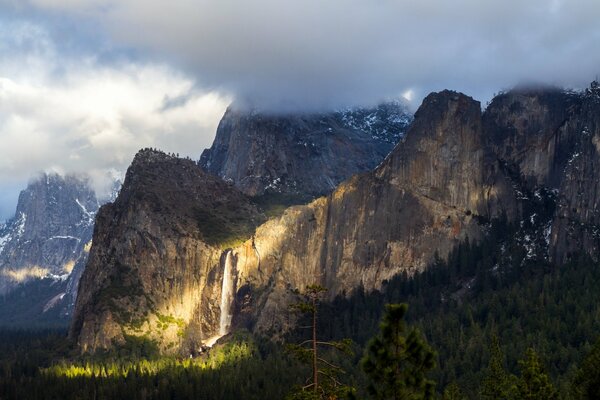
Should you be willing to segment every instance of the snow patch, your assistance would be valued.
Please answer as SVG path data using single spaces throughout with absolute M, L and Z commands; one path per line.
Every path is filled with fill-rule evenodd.
M 57 295 L 47 302 L 43 309 L 43 313 L 45 313 L 56 306 L 64 297 L 67 294 L 63 292 Z
M 82 210 L 85 216 L 87 216 L 88 220 L 88 222 L 87 220 L 88 225 L 92 225 L 94 223 L 95 215 L 97 213 L 88 211 L 86 207 L 78 200 L 80 199 L 75 199 L 75 200 L 78 205 Z
M 17 228 L 16 235 L 18 238 L 22 237 L 25 231 L 25 226 L 27 218 L 27 216 L 25 213 L 21 212 L 19 216 L 18 223 L 19 224 Z
M 53 236 L 47 239 L 48 240 L 54 240 L 59 239 L 59 240 L 63 239 L 70 240 L 75 240 L 79 242 L 81 241 L 81 239 L 77 237 L 73 236 L 68 236 L 69 235 L 65 236 Z
M 12 238 L 10 232 L 9 232 L 0 237 L 0 253 L 1 255 L 6 245 Z

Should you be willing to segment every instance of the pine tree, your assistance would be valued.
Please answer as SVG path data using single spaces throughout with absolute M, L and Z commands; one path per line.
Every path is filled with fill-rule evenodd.
M 558 397 L 557 391 L 544 369 L 537 353 L 530 347 L 526 353 L 526 358 L 519 361 L 521 371 L 521 375 L 517 384 L 518 399 L 526 400 L 556 400 Z
M 503 400 L 510 399 L 512 393 L 511 382 L 515 378 L 506 372 L 504 365 L 504 355 L 500 347 L 499 341 L 496 335 L 493 335 L 490 351 L 490 358 L 487 370 L 487 372 L 482 381 L 480 392 L 481 398 L 492 400 Z
M 371 340 L 367 347 L 366 354 L 362 361 L 362 367 L 371 382 L 367 388 L 370 395 L 376 399 L 392 399 L 396 400 L 405 399 L 417 400 L 434 398 L 435 388 L 435 383 L 427 378 L 427 373 L 435 367 L 435 353 L 422 338 L 417 329 L 411 329 L 408 333 L 404 320 L 408 308 L 406 304 L 387 304 L 378 335 Z
M 353 354 L 351 348 L 351 341 L 347 339 L 339 341 L 326 341 L 319 339 L 317 329 L 318 307 L 321 295 L 327 290 L 323 287 L 318 285 L 309 285 L 301 295 L 304 300 L 292 305 L 292 309 L 310 316 L 311 323 L 307 326 L 311 331 L 311 338 L 298 344 L 291 344 L 287 346 L 289 352 L 293 354 L 302 362 L 311 363 L 312 376 L 307 380 L 307 384 L 301 387 L 297 387 L 287 396 L 287 400 L 332 400 L 353 397 L 355 391 L 353 387 L 343 384 L 338 377 L 345 373 L 341 367 L 324 358 L 319 349 L 325 347 L 338 350 L 349 355 Z
M 442 396 L 442 400 L 466 400 L 466 398 L 459 387 L 456 382 L 452 382 L 445 388 L 443 393 Z
M 583 361 L 579 369 L 573 382 L 573 394 L 576 399 L 600 399 L 600 337 L 596 342 L 592 349 Z

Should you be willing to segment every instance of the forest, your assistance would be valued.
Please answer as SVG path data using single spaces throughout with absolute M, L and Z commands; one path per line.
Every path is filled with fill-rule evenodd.
M 600 267 L 587 256 L 572 255 L 571 260 L 560 267 L 543 260 L 529 258 L 527 252 L 515 243 L 516 232 L 522 228 L 499 220 L 491 222 L 488 238 L 476 244 L 465 241 L 445 260 L 439 259 L 424 272 L 411 277 L 399 276 L 386 283 L 381 291 L 366 293 L 362 290 L 338 297 L 332 302 L 318 301 L 305 303 L 301 292 L 297 309 L 305 313 L 298 321 L 298 327 L 281 343 L 240 330 L 202 356 L 194 359 L 167 358 L 158 356 L 156 348 L 142 341 L 130 340 L 124 347 L 109 353 L 79 356 L 63 330 L 5 331 L 0 333 L 0 399 L 258 399 L 350 398 L 533 399 L 600 399 L 600 301 Z M 389 393 L 369 393 L 369 387 L 385 387 L 377 378 L 383 376 L 366 368 L 368 355 L 383 353 L 373 350 L 373 343 L 386 344 L 384 324 L 391 304 L 409 304 L 397 321 L 407 352 L 416 345 L 417 368 L 403 368 L 407 382 L 418 382 L 421 391 L 412 392 L 411 397 L 392 397 Z M 301 326 L 311 326 L 312 310 L 317 310 L 315 331 L 320 342 L 334 344 L 321 350 L 324 372 L 334 374 L 340 386 L 349 390 L 325 397 L 302 389 L 310 379 L 312 373 L 310 352 L 299 350 L 299 344 L 311 340 L 311 333 Z M 399 364 L 411 364 L 408 355 Z

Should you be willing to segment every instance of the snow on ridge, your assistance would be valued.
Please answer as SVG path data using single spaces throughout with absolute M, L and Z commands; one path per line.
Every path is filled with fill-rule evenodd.
M 90 225 L 94 223 L 95 215 L 97 213 L 88 211 L 86 207 L 76 198 L 75 200 L 76 202 L 82 210 L 85 216 L 87 216 L 88 220 L 87 223 Z
M 59 281 L 63 282 L 67 280 L 69 278 L 70 274 L 68 273 L 59 275 L 50 273 L 43 277 L 43 278 L 47 279 L 51 279 L 55 281 Z
M 63 292 L 57 295 L 47 302 L 43 309 L 43 313 L 45 313 L 56 306 L 65 296 L 67 294 Z
M 6 245 L 12 238 L 10 232 L 2 236 L 0 236 L 0 253 L 1 255 Z
M 48 240 L 65 239 L 71 240 L 75 240 L 79 242 L 81 241 L 81 238 L 76 237 L 74 236 L 67 235 L 63 236 L 53 236 L 47 239 Z

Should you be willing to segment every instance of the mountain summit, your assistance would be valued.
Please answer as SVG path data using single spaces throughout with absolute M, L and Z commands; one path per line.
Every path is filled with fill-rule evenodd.
M 20 194 L 15 216 L 0 228 L 0 292 L 4 295 L 0 304 L 0 324 L 15 326 L 42 326 L 46 324 L 68 323 L 77 293 L 79 279 L 85 267 L 93 233 L 95 217 L 100 204 L 86 176 L 75 175 L 61 176 L 57 174 L 43 174 L 34 180 Z
M 215 140 L 211 148 L 202 153 L 200 163 L 205 170 L 231 183 L 249 196 L 257 196 L 273 194 L 286 195 L 304 200 L 329 193 L 342 181 L 355 174 L 371 170 L 382 161 L 403 136 L 412 118 L 405 105 L 398 101 L 381 104 L 373 108 L 353 108 L 326 114 L 273 115 L 254 111 L 241 111 L 232 106 L 227 110 L 218 127 Z

